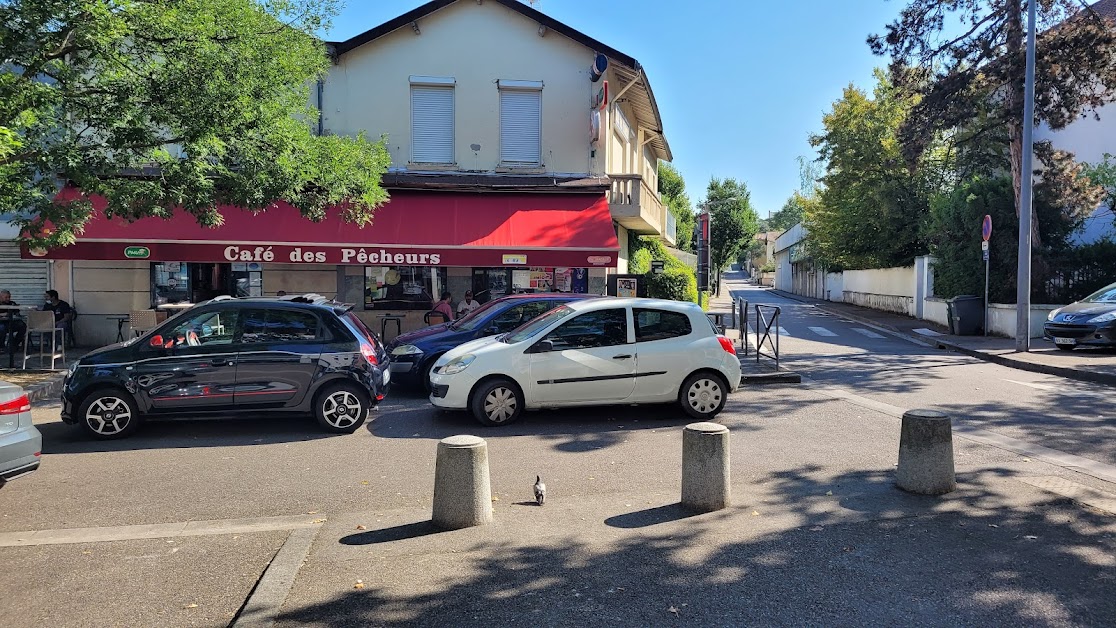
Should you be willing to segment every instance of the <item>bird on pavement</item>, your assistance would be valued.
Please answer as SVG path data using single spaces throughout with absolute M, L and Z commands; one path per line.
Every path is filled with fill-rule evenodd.
M 533 487 L 535 498 L 538 505 L 542 506 L 544 503 L 546 495 L 546 488 L 545 483 L 542 482 L 540 476 L 536 476 L 536 482 Z

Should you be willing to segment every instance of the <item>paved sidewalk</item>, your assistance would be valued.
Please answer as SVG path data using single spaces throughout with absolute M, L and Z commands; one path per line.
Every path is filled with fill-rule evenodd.
M 1043 339 L 1032 339 L 1031 351 L 1027 353 L 1016 352 L 1014 339 L 995 337 L 950 335 L 947 329 L 930 322 L 894 313 L 875 310 L 846 303 L 829 302 L 775 290 L 781 296 L 814 305 L 820 309 L 856 322 L 875 326 L 939 348 L 964 353 L 983 360 L 1022 370 L 1060 376 L 1072 379 L 1116 386 L 1116 349 L 1100 348 L 1080 348 L 1073 351 L 1062 351 Z

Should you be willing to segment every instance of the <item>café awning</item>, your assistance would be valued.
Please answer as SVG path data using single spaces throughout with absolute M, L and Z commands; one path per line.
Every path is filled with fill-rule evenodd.
M 22 251 L 25 258 L 85 260 L 138 260 L 192 262 L 241 262 L 378 265 L 615 267 L 620 249 L 604 193 L 566 193 L 442 192 L 395 190 L 390 201 L 376 211 L 373 223 L 363 229 L 341 220 L 339 210 L 331 210 L 325 220 L 316 223 L 303 218 L 296 208 L 282 201 L 259 215 L 234 207 L 222 207 L 225 223 L 217 228 L 201 227 L 191 215 L 180 213 L 169 219 L 146 218 L 130 223 L 119 218 L 107 219 L 99 211 L 73 245 L 48 251 Z M 101 209 L 106 201 L 94 196 L 94 206 Z M 77 190 L 65 190 L 62 195 L 78 194 Z

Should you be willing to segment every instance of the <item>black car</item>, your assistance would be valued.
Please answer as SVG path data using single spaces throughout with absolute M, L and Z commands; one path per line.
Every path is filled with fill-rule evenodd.
M 438 357 L 454 347 L 474 339 L 505 333 L 555 307 L 574 300 L 597 297 L 597 295 L 566 293 L 534 293 L 508 296 L 490 301 L 458 320 L 431 326 L 399 335 L 389 343 L 388 348 L 392 360 L 391 369 L 393 381 L 416 388 L 429 386 L 429 373 Z
M 1071 350 L 1078 346 L 1085 345 L 1116 346 L 1116 283 L 1112 283 L 1086 298 L 1051 312 L 1047 321 L 1044 325 L 1044 337 L 1048 340 L 1053 340 L 1059 349 Z
M 384 398 L 390 378 L 390 357 L 377 337 L 350 310 L 352 306 L 329 301 L 315 294 L 274 298 L 217 298 L 180 313 L 139 338 L 101 348 L 82 357 L 68 372 L 62 389 L 62 421 L 78 425 L 97 439 L 119 438 L 131 434 L 146 416 L 193 416 L 288 412 L 314 414 L 325 431 L 350 434 L 365 422 L 369 410 Z

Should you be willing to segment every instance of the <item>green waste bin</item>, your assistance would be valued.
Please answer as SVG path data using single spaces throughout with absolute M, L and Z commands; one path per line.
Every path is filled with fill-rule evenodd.
M 984 306 L 982 297 L 971 295 L 960 295 L 947 300 L 950 333 L 954 335 L 978 335 L 983 332 L 984 320 Z

